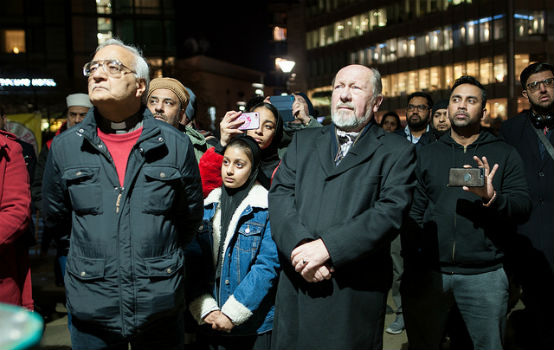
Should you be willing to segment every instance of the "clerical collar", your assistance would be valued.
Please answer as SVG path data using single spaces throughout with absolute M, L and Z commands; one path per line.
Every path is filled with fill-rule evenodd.
M 114 122 L 106 119 L 98 113 L 96 118 L 98 126 L 104 133 L 108 133 L 123 134 L 131 132 L 137 130 L 143 126 L 143 107 L 138 112 L 121 122 Z

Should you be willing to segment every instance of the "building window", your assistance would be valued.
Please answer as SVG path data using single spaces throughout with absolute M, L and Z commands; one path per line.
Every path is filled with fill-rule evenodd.
M 514 76 L 518 78 L 523 70 L 530 64 L 529 54 L 517 54 L 515 55 L 514 56 L 514 70 L 515 68 Z
M 492 60 L 491 58 L 481 58 L 480 61 L 479 68 L 480 72 L 479 76 L 479 80 L 483 85 L 494 83 L 493 67 Z
M 495 79 L 497 83 L 502 83 L 506 79 L 507 73 L 507 64 L 506 60 L 504 56 L 495 56 L 494 59 L 494 73 Z
M 10 53 L 17 54 L 26 52 L 25 35 L 25 30 L 4 30 L 0 32 L 0 39 L 3 43 L 3 51 L 6 53 Z
M 286 41 L 287 37 L 286 28 L 275 26 L 273 29 L 273 40 L 276 41 Z

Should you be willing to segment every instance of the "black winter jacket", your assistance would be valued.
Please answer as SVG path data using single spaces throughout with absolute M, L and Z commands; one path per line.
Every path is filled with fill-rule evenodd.
M 203 210 L 201 185 L 198 168 L 191 143 L 187 136 L 168 124 L 155 120 L 147 109 L 143 109 L 143 131 L 129 155 L 125 176 L 124 187 L 120 186 L 116 169 L 109 152 L 97 133 L 97 112 L 92 107 L 83 122 L 55 137 L 50 150 L 43 180 L 43 207 L 46 225 L 56 232 L 64 232 L 64 228 L 72 227 L 65 279 L 67 306 L 74 321 L 126 336 L 132 335 L 156 321 L 173 316 L 182 311 L 184 306 L 184 247 L 192 238 L 201 222 Z
M 526 220 L 531 209 L 531 202 L 520 156 L 515 149 L 488 132 L 482 131 L 476 141 L 465 148 L 454 141 L 449 133 L 442 136 L 438 141 L 422 147 L 417 160 L 416 174 L 418 181 L 409 217 L 420 227 L 419 231 L 410 229 L 404 243 L 408 259 L 413 258 L 418 262 L 447 273 L 475 274 L 494 270 L 502 266 L 505 242 L 515 231 L 515 225 Z M 472 193 L 464 191 L 461 187 L 448 187 L 449 168 L 462 167 L 466 164 L 476 166 L 473 156 L 481 157 L 486 156 L 491 168 L 497 163 L 499 167 L 493 179 L 493 185 L 497 193 L 496 198 L 490 207 L 483 206 L 482 199 Z

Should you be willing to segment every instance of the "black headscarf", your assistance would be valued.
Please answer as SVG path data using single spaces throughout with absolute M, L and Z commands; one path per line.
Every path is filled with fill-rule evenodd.
M 219 278 L 221 273 L 221 259 L 223 252 L 223 248 L 230 222 L 235 212 L 239 206 L 246 197 L 256 181 L 261 158 L 261 151 L 257 143 L 252 137 L 245 135 L 240 135 L 231 140 L 225 149 L 236 146 L 249 148 L 251 155 L 247 153 L 252 163 L 251 172 L 246 182 L 241 186 L 237 188 L 228 188 L 223 183 L 220 201 L 221 219 L 221 229 L 217 263 L 216 272 L 216 278 Z
M 273 173 L 275 169 L 279 164 L 280 160 L 278 153 L 278 149 L 283 135 L 283 122 L 277 109 L 272 104 L 263 102 L 250 107 L 250 112 L 252 112 L 258 108 L 263 107 L 272 112 L 276 120 L 275 133 L 271 143 L 268 147 L 261 151 L 261 157 L 260 170 L 258 176 L 258 180 L 262 186 L 269 190 Z

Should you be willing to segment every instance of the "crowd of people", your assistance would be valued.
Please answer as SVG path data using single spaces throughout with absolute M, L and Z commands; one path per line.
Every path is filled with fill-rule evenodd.
M 487 113 L 487 91 L 475 77 L 461 76 L 454 82 L 448 98 L 435 103 L 427 92 L 414 92 L 407 99 L 405 126 L 396 112 L 386 112 L 377 124 L 376 116 L 384 98 L 379 70 L 361 65 L 348 65 L 339 70 L 332 81 L 331 124 L 322 126 L 308 97 L 303 92 L 293 94 L 292 121 L 285 121 L 268 96 L 251 98 L 244 111 L 259 114 L 259 125 L 243 131 L 242 111 L 228 111 L 219 124 L 219 138 L 205 136 L 194 128 L 196 109 L 194 91 L 169 76 L 150 80 L 148 64 L 139 50 L 114 38 L 98 46 L 83 72 L 88 81 L 88 91 L 67 96 L 67 123 L 34 161 L 24 155 L 24 148 L 15 136 L 0 129 L 0 301 L 34 309 L 27 249 L 32 242 L 29 221 L 35 205 L 44 219 L 43 248 L 56 241 L 59 284 L 64 285 L 72 349 L 80 349 L 378 349 L 383 349 L 383 332 L 398 334 L 406 331 L 410 349 L 440 349 L 447 336 L 452 349 L 503 349 L 512 288 L 519 287 L 525 307 L 516 327 L 523 348 L 552 348 L 554 274 L 553 209 L 554 187 L 554 65 L 535 62 L 524 69 L 519 80 L 531 108 L 504 122 L 498 134 L 480 126 Z M 385 326 L 387 306 L 397 315 L 392 323 Z M 386 303 L 390 290 L 395 309 Z

